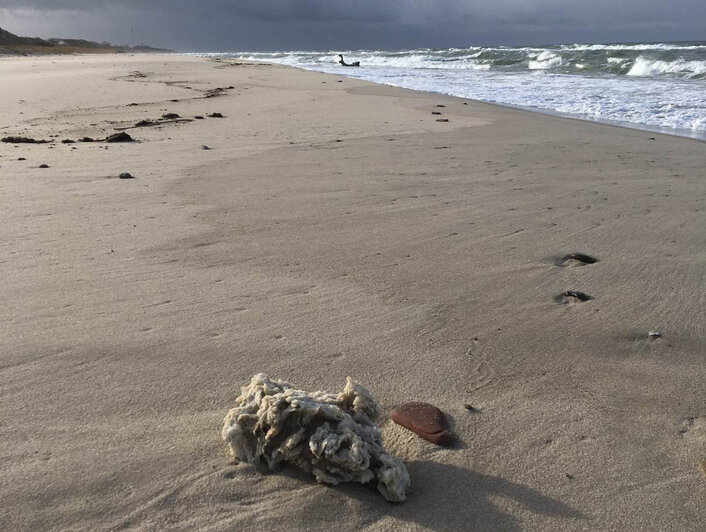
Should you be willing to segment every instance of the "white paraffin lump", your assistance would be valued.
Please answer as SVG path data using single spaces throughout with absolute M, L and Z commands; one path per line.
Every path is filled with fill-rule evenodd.
M 334 484 L 346 481 L 367 483 L 376 478 L 378 490 L 389 501 L 400 502 L 405 500 L 405 492 L 411 482 L 406 468 L 400 459 L 385 452 L 380 430 L 376 423 L 378 407 L 370 392 L 349 378 L 343 391 L 337 395 L 318 391 L 311 393 L 295 389 L 288 383 L 270 379 L 262 373 L 253 377 L 248 387 L 242 388 L 242 395 L 236 399 L 236 407 L 229 411 L 224 421 L 222 435 L 234 457 L 255 465 L 264 461 L 272 471 L 281 462 L 291 463 L 313 474 L 319 482 Z

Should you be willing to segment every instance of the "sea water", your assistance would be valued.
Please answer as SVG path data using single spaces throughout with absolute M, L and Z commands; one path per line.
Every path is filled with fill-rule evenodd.
M 291 51 L 268 53 L 228 53 L 207 55 L 284 64 L 321 72 L 334 73 L 395 86 L 434 92 L 583 119 L 599 121 L 702 139 L 706 139 L 706 42 L 678 42 L 673 43 L 581 44 L 534 47 L 476 47 L 447 49 Z M 360 61 L 361 68 L 345 68 L 338 64 L 338 53 L 344 55 L 346 62 Z

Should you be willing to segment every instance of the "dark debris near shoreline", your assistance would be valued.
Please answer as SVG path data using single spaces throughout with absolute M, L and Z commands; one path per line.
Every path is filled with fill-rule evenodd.
M 38 140 L 33 138 L 17 136 L 9 136 L 1 139 L 2 143 L 21 144 L 44 144 L 52 142 L 47 140 L 42 139 Z

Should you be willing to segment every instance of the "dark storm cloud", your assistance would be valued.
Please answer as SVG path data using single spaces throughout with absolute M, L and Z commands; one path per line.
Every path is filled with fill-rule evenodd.
M 620 0 L 344 0 L 0 0 L 0 25 L 27 35 L 35 28 L 46 36 L 66 35 L 124 41 L 125 27 L 134 26 L 143 41 L 183 49 L 352 48 L 467 45 L 534 42 L 543 43 L 575 41 L 660 40 L 699 39 L 706 33 L 706 2 L 702 0 Z
M 117 6 L 125 8 L 152 11 L 169 10 L 186 14 L 204 13 L 212 14 L 216 13 L 247 17 L 259 20 L 306 20 L 313 21 L 330 20 L 381 21 L 390 20 L 394 13 L 400 11 L 400 5 L 417 2 L 386 3 L 374 0 L 355 0 L 347 2 L 333 2 L 322 0 L 209 0 L 202 2 L 182 0 L 62 0 L 51 1 L 43 0 L 2 0 L 0 7 L 25 8 L 60 11 L 65 10 L 91 11 L 113 6 Z

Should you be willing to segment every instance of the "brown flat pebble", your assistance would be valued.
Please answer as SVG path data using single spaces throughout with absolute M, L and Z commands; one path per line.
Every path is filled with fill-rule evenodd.
M 436 407 L 428 403 L 416 402 L 409 402 L 398 406 L 391 412 L 391 419 L 396 423 L 410 430 L 426 440 L 432 443 L 443 446 L 447 446 L 451 444 L 453 440 L 453 436 L 447 429 L 447 425 L 444 414 Z
M 438 119 L 435 121 L 440 122 L 449 122 L 449 119 L 443 118 L 442 119 Z

